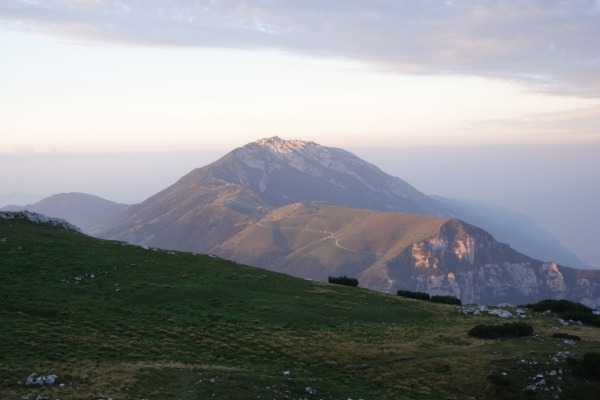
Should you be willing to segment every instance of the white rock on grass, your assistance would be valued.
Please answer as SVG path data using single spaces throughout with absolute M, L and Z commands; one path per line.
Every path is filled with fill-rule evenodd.
M 462 314 L 469 315 L 481 315 L 484 313 L 492 314 L 504 319 L 513 318 L 526 318 L 527 316 L 524 310 L 518 309 L 515 311 L 516 315 L 503 308 L 513 307 L 509 303 L 504 303 L 497 306 L 500 308 L 495 308 L 491 309 L 485 306 L 469 305 L 457 307 L 457 311 Z
M 306 387 L 305 389 L 308 394 L 314 395 L 318 392 L 317 391 L 315 388 L 308 386 L 310 387 Z
M 515 311 L 518 317 L 524 318 L 528 316 L 527 315 L 525 311 L 521 309 L 517 308 L 519 309 L 516 309 Z
M 25 382 L 25 386 L 36 386 L 53 385 L 59 377 L 55 374 L 50 374 L 45 376 L 41 376 L 34 372 L 29 375 Z
M 495 310 L 490 310 L 489 313 L 490 314 L 496 315 L 501 318 L 513 318 L 514 316 L 512 313 L 506 310 L 500 309 L 493 309 Z
M 514 306 L 508 303 L 501 303 L 496 307 L 501 308 L 514 308 Z

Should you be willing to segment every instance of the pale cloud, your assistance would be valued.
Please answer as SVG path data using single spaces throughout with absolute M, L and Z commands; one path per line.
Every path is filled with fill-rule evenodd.
M 477 121 L 468 121 L 464 127 L 465 131 L 483 130 L 507 132 L 513 132 L 512 136 L 506 133 L 505 138 L 513 142 L 517 136 L 521 143 L 533 143 L 543 138 L 545 143 L 572 143 L 577 142 L 596 143 L 600 142 L 600 106 L 594 106 L 561 111 L 528 114 L 498 119 L 485 119 Z
M 600 98 L 600 4 L 594 0 L 533 0 L 513 1 L 491 0 L 457 0 L 449 1 L 427 0 L 394 1 L 384 0 L 346 0 L 342 2 L 307 0 L 206 1 L 176 0 L 169 1 L 147 0 L 49 0 L 45 1 L 3 0 L 0 4 L 0 23 L 9 28 L 36 30 L 104 40 L 133 42 L 151 45 L 282 49 L 308 55 L 353 59 L 371 64 L 384 70 L 406 73 L 472 75 L 517 81 L 543 92 Z

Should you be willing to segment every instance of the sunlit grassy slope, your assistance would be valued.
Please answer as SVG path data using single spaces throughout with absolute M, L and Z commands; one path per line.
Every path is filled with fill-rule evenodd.
M 257 246 L 257 241 L 270 241 L 272 246 L 278 246 L 276 231 L 282 238 L 284 243 L 293 251 L 321 242 L 325 247 L 327 243 L 322 241 L 329 236 L 334 237 L 339 248 L 357 252 L 365 252 L 382 255 L 396 255 L 410 245 L 417 241 L 438 233 L 442 224 L 448 221 L 448 218 L 438 218 L 429 216 L 392 212 L 384 212 L 322 204 L 317 206 L 311 206 L 301 203 L 283 207 L 266 216 L 263 220 L 243 231 L 231 240 L 231 245 L 250 247 Z
M 347 274 L 354 270 L 359 274 L 378 261 L 395 257 L 409 246 L 416 242 L 438 234 L 441 226 L 450 219 L 395 212 L 384 212 L 322 204 L 297 203 L 282 207 L 270 213 L 257 223 L 250 225 L 215 249 L 221 254 L 256 265 L 262 263 L 271 268 L 282 258 L 286 260 L 278 270 L 287 272 L 293 275 L 317 277 L 325 281 L 328 275 Z M 314 271 L 307 263 L 307 259 L 315 260 L 321 267 L 321 272 Z
M 469 337 L 466 332 L 475 324 L 500 322 L 495 316 L 461 316 L 454 307 L 410 300 L 365 290 L 306 281 L 202 255 L 149 250 L 117 242 L 100 240 L 55 227 L 33 224 L 23 220 L 0 221 L 0 398 L 14 399 L 40 394 L 51 399 L 258 399 L 453 399 L 476 398 L 551 398 L 557 390 L 524 391 L 536 374 L 561 369 L 560 381 L 554 376 L 551 387 L 561 387 L 560 398 L 595 398 L 597 384 L 572 375 L 559 352 L 570 351 L 575 357 L 600 349 L 599 329 L 576 326 L 563 327 L 551 316 L 537 315 L 530 319 L 537 337 L 498 341 L 485 341 Z M 51 387 L 28 387 L 17 384 L 31 373 L 59 375 L 58 383 Z M 557 331 L 582 336 L 582 341 L 572 347 L 550 336 Z

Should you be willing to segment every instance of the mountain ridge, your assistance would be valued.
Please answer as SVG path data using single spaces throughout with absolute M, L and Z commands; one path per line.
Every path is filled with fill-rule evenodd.
M 125 207 L 125 205 L 113 202 L 97 196 L 89 194 L 76 192 L 54 194 L 44 198 L 35 203 L 22 206 L 11 205 L 0 208 L 0 211 L 22 211 L 26 210 L 56 218 L 64 219 L 77 226 L 86 232 L 93 231 L 97 226 L 101 224 L 111 215 Z
M 232 238 L 211 250 L 220 256 L 299 277 L 325 281 L 330 276 L 346 275 L 356 277 L 362 286 L 379 291 L 392 292 L 403 289 L 427 292 L 431 294 L 456 296 L 467 303 L 494 304 L 505 302 L 525 303 L 544 298 L 567 298 L 595 307 L 600 306 L 600 271 L 579 270 L 542 261 L 523 255 L 506 244 L 497 242 L 488 232 L 455 218 L 444 218 L 402 213 L 355 209 L 313 203 L 290 205 L 277 209 L 255 224 L 249 225 Z
M 452 209 L 420 192 L 404 181 L 386 174 L 375 166 L 342 149 L 326 147 L 307 141 L 288 141 L 274 137 L 253 142 L 234 150 L 212 164 L 192 171 L 167 188 L 139 204 L 127 208 L 115 217 L 112 224 L 94 233 L 101 237 L 178 250 L 211 253 L 238 261 L 303 277 L 324 280 L 328 274 L 341 273 L 359 276 L 366 287 L 378 290 L 394 290 L 398 288 L 424 289 L 429 292 L 455 295 L 469 301 L 510 301 L 507 296 L 526 299 L 536 296 L 571 296 L 590 305 L 600 304 L 600 283 L 592 273 L 586 290 L 578 280 L 565 282 L 558 265 L 535 260 L 495 241 L 489 233 L 456 219 Z M 367 212 L 380 222 L 366 224 L 352 240 L 357 241 L 359 236 L 385 239 L 377 228 L 389 221 L 403 219 L 394 213 L 409 213 L 420 221 L 416 226 L 426 226 L 432 218 L 446 218 L 446 228 L 428 232 L 428 237 L 414 237 L 412 241 L 384 259 L 376 256 L 377 251 L 340 251 L 350 236 L 341 238 L 333 227 L 319 230 L 306 226 L 293 228 L 303 234 L 292 237 L 287 230 L 274 227 L 269 233 L 264 231 L 274 213 L 280 213 L 285 220 L 292 204 L 303 204 L 304 210 L 336 203 L 338 214 L 330 217 L 339 229 L 357 219 L 357 213 Z M 553 288 L 548 282 L 550 273 L 556 274 L 564 290 Z M 321 238 L 312 236 L 326 232 L 339 236 Z M 313 223 L 328 224 L 313 218 Z M 526 285 L 537 286 L 535 291 Z
M 64 219 L 48 217 L 48 216 L 26 210 L 21 211 L 0 211 L 0 219 L 8 221 L 17 220 L 27 221 L 36 224 L 40 224 L 52 226 L 79 233 L 83 233 L 80 228 L 70 223 Z

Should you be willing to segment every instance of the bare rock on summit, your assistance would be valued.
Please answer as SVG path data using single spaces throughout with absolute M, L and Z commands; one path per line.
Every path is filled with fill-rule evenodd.
M 256 141 L 234 150 L 213 164 L 206 167 L 217 178 L 243 186 L 272 198 L 278 206 L 305 201 L 322 201 L 342 205 L 386 211 L 400 211 L 414 213 L 436 215 L 447 214 L 446 208 L 401 179 L 386 174 L 377 167 L 342 149 L 326 147 L 310 141 L 292 140 L 287 141 L 276 137 Z

